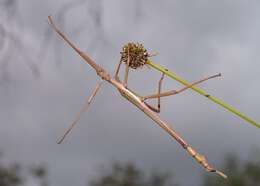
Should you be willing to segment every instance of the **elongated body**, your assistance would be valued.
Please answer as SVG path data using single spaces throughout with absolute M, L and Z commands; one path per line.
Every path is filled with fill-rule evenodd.
M 187 148 L 188 144 L 171 128 L 170 128 L 168 124 L 160 118 L 158 114 L 154 112 L 149 108 L 147 106 L 141 99 L 141 98 L 134 94 L 133 92 L 126 88 L 120 83 L 117 82 L 119 81 L 112 79 L 111 80 L 111 84 L 112 84 L 117 88 L 120 93 L 120 94 L 137 107 L 149 117 L 154 121 L 167 132 L 175 139 L 185 148 Z
M 112 78 L 110 74 L 109 74 L 101 67 L 97 64 L 85 53 L 79 50 L 74 44 L 70 42 L 66 36 L 55 26 L 50 16 L 47 18 L 49 19 L 49 23 L 56 32 L 83 58 L 85 62 L 89 64 L 96 72 L 99 77 L 114 86 L 119 91 L 121 95 L 138 108 L 155 122 L 162 128 L 180 144 L 192 157 L 208 171 L 210 172 L 214 172 L 218 174 L 224 178 L 228 177 L 223 173 L 215 169 L 209 165 L 205 157 L 197 152 L 174 130 L 164 121 L 159 117 L 159 115 L 149 108 L 142 99 L 130 90 L 117 78 Z
M 114 79 L 110 79 L 110 81 L 109 82 L 117 88 L 121 95 L 137 107 L 155 122 L 162 128 L 180 144 L 190 155 L 208 171 L 211 172 L 215 172 L 221 176 L 227 179 L 226 175 L 219 171 L 211 167 L 204 156 L 196 152 L 177 132 L 170 127 L 168 123 L 162 120 L 157 113 L 153 112 L 142 100 L 141 98 L 134 94 L 134 93 L 123 86 L 122 83 Z

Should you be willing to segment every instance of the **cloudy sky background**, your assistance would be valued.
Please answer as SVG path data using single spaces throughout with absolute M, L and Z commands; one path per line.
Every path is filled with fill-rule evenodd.
M 143 42 L 149 51 L 160 53 L 152 59 L 190 81 L 221 72 L 223 76 L 198 86 L 214 96 L 228 103 L 260 122 L 259 105 L 260 58 L 259 54 L 260 44 L 259 1 L 212 1 L 200 0 L 195 2 L 175 0 L 153 1 L 144 0 L 122 1 L 118 0 L 102 1 L 73 1 L 65 0 L 28 1 L 2 0 L 0 4 L 0 114 L 1 121 L 0 130 L 0 151 L 4 152 L 7 161 L 21 161 L 26 165 L 44 163 L 49 167 L 51 184 L 59 186 L 84 185 L 88 179 L 97 174 L 99 165 L 109 164 L 110 160 L 133 161 L 143 168 L 173 171 L 177 181 L 183 185 L 191 186 L 207 173 L 188 156 L 184 150 L 153 122 L 125 100 L 108 84 L 104 85 L 88 111 L 63 144 L 57 146 L 56 141 L 61 136 L 83 104 L 98 80 L 93 71 L 66 45 L 52 32 L 47 23 L 47 17 L 50 13 L 57 23 L 81 49 L 88 52 L 97 62 L 110 72 L 114 73 L 122 45 L 129 41 Z M 244 160 L 248 159 L 249 151 L 254 147 L 260 148 L 260 139 L 259 130 L 191 90 L 162 100 L 162 118 L 170 122 L 177 131 L 200 152 L 206 155 L 211 163 L 220 167 L 226 153 L 234 153 Z M 146 68 L 130 73 L 130 87 L 144 95 L 156 91 L 160 75 L 157 71 Z M 163 89 L 177 89 L 183 86 L 166 78 Z

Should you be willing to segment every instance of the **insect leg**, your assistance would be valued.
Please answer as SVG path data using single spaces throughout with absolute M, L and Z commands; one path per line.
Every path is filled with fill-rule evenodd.
M 90 104 L 100 88 L 102 84 L 103 80 L 101 80 L 96 86 L 91 95 L 87 101 L 84 106 L 76 116 L 75 120 L 73 122 L 70 126 L 66 131 L 62 137 L 58 142 L 58 144 L 61 144 L 62 142 L 68 134 L 76 124 L 79 120 L 82 114 L 88 109 Z
M 124 83 L 123 83 L 126 88 L 127 86 L 128 79 L 129 69 L 130 59 L 130 55 L 129 46 L 128 49 L 128 57 L 126 66 L 125 71 Z
M 122 62 L 122 59 L 120 59 L 120 61 L 117 67 L 115 75 L 115 79 L 119 81 L 120 80 L 119 77 L 119 73 Z
M 172 90 L 164 92 L 159 94 L 155 94 L 142 97 L 143 100 L 150 99 L 152 99 L 160 97 L 164 97 L 173 95 L 178 94 L 190 88 L 195 85 L 199 84 L 207 80 L 217 77 L 221 76 L 220 72 L 219 74 L 218 74 L 204 78 L 198 81 L 186 86 L 179 90 Z
M 158 97 L 158 99 L 157 108 L 156 108 L 145 102 L 144 102 L 146 105 L 147 106 L 152 110 L 155 112 L 160 113 L 161 106 L 160 105 L 161 99 L 160 98 L 162 97 Z M 162 84 L 164 77 L 164 73 L 162 73 L 162 75 L 159 81 L 158 86 L 158 95 L 162 94 L 161 93 L 161 90 Z

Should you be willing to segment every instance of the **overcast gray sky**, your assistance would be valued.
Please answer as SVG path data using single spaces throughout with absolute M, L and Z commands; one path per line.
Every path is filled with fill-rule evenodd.
M 134 161 L 143 168 L 173 171 L 177 181 L 183 185 L 191 186 L 207 173 L 184 152 L 179 145 L 152 121 L 125 100 L 109 85 L 103 86 L 90 108 L 63 144 L 57 146 L 56 141 L 61 136 L 83 104 L 98 80 L 94 71 L 84 64 L 80 58 L 52 32 L 47 24 L 47 15 L 52 14 L 57 23 L 81 48 L 89 53 L 96 61 L 113 74 L 119 59 L 119 53 L 122 45 L 129 41 L 142 42 L 149 51 L 160 53 L 152 59 L 190 81 L 221 72 L 224 76 L 209 81 L 199 86 L 214 96 L 228 103 L 259 122 L 260 58 L 259 54 L 260 44 L 260 1 L 247 1 L 218 1 L 144 0 L 122 1 L 118 0 L 102 1 L 71 1 L 67 0 L 47 1 L 31 0 L 19 1 L 13 6 L 3 8 L 9 0 L 1 0 L 0 34 L 0 116 L 1 120 L 0 131 L 0 150 L 4 151 L 7 159 L 21 161 L 25 164 L 46 163 L 50 170 L 50 181 L 56 186 L 84 185 L 88 179 L 97 173 L 97 167 L 104 164 L 109 164 L 110 160 Z M 260 147 L 259 143 L 260 139 L 259 130 L 196 93 L 189 90 L 182 94 L 162 99 L 162 117 L 169 121 L 175 129 L 197 149 L 208 157 L 209 162 L 220 167 L 225 154 L 231 152 L 244 159 L 248 159 L 248 153 L 252 147 Z M 130 87 L 144 95 L 155 91 L 160 74 L 152 70 L 144 69 L 130 72 Z M 163 89 L 176 89 L 182 87 L 177 83 L 167 78 Z

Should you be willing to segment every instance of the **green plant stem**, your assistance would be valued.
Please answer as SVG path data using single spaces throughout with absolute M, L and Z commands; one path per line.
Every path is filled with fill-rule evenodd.
M 210 95 L 205 92 L 202 90 L 194 86 L 190 88 L 192 89 L 198 93 L 204 96 L 212 101 L 216 103 L 227 110 L 238 116 L 251 124 L 257 127 L 258 128 L 260 128 L 260 124 L 259 124 L 245 115 L 240 112 L 231 106 Z M 157 70 L 163 73 L 169 77 L 179 82 L 184 85 L 189 85 L 189 83 L 185 80 L 178 76 L 172 72 L 165 68 L 164 68 L 158 64 L 153 63 L 152 61 L 148 60 L 147 63 L 148 65 Z

